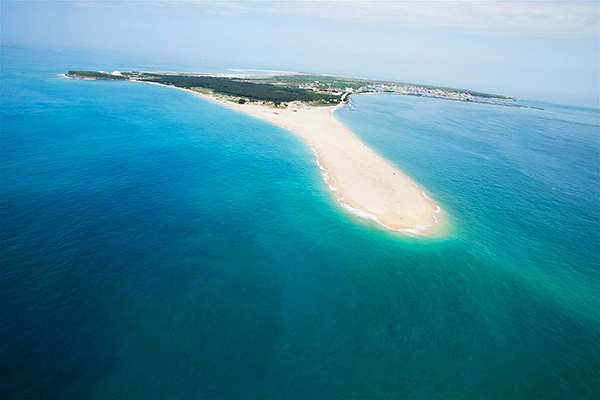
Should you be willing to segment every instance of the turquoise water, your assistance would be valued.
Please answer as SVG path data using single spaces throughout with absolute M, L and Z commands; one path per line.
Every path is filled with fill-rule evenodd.
M 488 398 L 501 399 L 597 398 L 600 394 L 599 237 L 600 200 L 599 110 L 530 101 L 546 110 L 521 109 L 401 96 L 356 96 L 351 105 L 335 114 L 367 144 L 415 179 L 439 202 L 448 217 L 447 235 L 433 238 L 412 237 L 384 230 L 371 221 L 358 219 L 342 210 L 324 185 L 311 150 L 291 133 L 178 90 L 134 83 L 69 80 L 56 75 L 71 68 L 112 69 L 195 69 L 189 66 L 146 62 L 142 65 L 123 57 L 2 47 L 1 160 L 1 397 L 120 398 Z M 222 66 L 207 65 L 197 69 L 218 71 Z

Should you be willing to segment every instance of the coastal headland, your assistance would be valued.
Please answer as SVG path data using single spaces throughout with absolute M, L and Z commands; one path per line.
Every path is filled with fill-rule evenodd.
M 193 86 L 176 85 L 169 81 L 165 82 L 160 79 L 141 79 L 133 78 L 132 80 L 178 88 L 189 91 L 234 109 L 267 121 L 299 135 L 313 150 L 324 180 L 339 203 L 343 208 L 359 217 L 370 219 L 389 229 L 414 234 L 426 234 L 433 233 L 441 220 L 441 210 L 438 204 L 428 196 L 422 188 L 408 176 L 375 153 L 363 143 L 348 129 L 334 117 L 333 112 L 344 103 L 351 92 L 347 87 L 338 97 L 325 95 L 333 92 L 325 92 L 323 96 L 314 96 L 315 91 L 304 93 L 307 89 L 301 88 L 300 96 L 309 96 L 305 100 L 281 101 L 277 100 L 271 101 L 259 100 L 220 91 L 206 86 L 218 84 L 209 80 L 205 86 Z M 82 75 L 70 73 L 66 76 L 96 79 L 104 79 L 103 77 Z M 219 86 L 228 82 L 218 82 Z M 270 83 L 264 85 L 275 86 Z

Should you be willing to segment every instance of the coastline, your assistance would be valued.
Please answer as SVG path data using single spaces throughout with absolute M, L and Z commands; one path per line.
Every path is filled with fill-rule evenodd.
M 441 218 L 441 209 L 437 203 L 428 196 L 422 188 L 403 172 L 395 168 L 365 145 L 347 128 L 334 117 L 333 112 L 344 104 L 333 106 L 312 106 L 299 102 L 290 102 L 287 107 L 283 108 L 249 102 L 241 104 L 228 100 L 226 96 L 206 93 L 159 83 L 135 80 L 140 82 L 184 90 L 233 109 L 267 121 L 298 135 L 310 146 L 316 157 L 316 162 L 326 184 L 342 208 L 361 218 L 373 220 L 387 229 L 412 234 L 432 234 L 439 225 Z

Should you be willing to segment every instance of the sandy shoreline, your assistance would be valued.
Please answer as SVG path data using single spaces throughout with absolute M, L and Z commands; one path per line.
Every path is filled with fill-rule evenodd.
M 225 99 L 221 96 L 201 93 L 192 90 L 177 88 L 188 91 L 234 109 L 270 122 L 297 134 L 306 141 L 316 154 L 317 162 L 326 183 L 343 208 L 360 217 L 373 220 L 389 229 L 418 234 L 431 233 L 439 223 L 441 208 L 425 194 L 424 190 L 420 187 L 405 174 L 392 166 L 366 146 L 348 129 L 333 116 L 333 111 L 342 105 L 327 107 L 314 107 L 298 102 L 289 103 L 287 108 L 276 108 L 272 106 L 252 103 L 240 104 Z M 177 87 L 150 82 L 143 82 L 173 88 Z

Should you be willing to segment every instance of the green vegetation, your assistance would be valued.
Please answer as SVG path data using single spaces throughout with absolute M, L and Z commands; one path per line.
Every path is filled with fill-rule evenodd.
M 344 89 L 348 87 L 355 89 L 355 90 L 363 86 L 371 85 L 372 81 L 361 79 L 348 78 L 313 74 L 297 74 L 295 75 L 279 75 L 266 78 L 259 80 L 269 83 L 297 86 L 301 84 L 311 84 L 315 87 L 321 89 L 326 89 L 330 87 L 334 87 Z M 376 83 L 383 83 L 379 81 Z
M 139 79 L 149 81 L 190 89 L 202 88 L 211 90 L 215 92 L 237 97 L 242 97 L 255 100 L 272 101 L 277 105 L 283 102 L 300 101 L 328 103 L 326 104 L 339 102 L 339 96 L 317 93 L 311 90 L 301 89 L 294 87 L 264 83 L 258 83 L 236 78 L 230 78 L 206 76 L 182 75 L 146 75 Z
M 214 93 L 229 96 L 228 100 L 242 104 L 248 101 L 261 101 L 272 102 L 277 106 L 282 103 L 294 101 L 302 101 L 314 106 L 324 106 L 339 103 L 341 98 L 338 94 L 326 93 L 327 89 L 334 88 L 342 90 L 346 88 L 351 88 L 355 90 L 373 85 L 381 85 L 393 87 L 402 86 L 416 87 L 420 90 L 428 89 L 433 90 L 440 90 L 453 93 L 465 93 L 480 98 L 512 99 L 511 97 L 460 89 L 436 86 L 377 80 L 378 81 L 313 74 L 302 74 L 263 76 L 234 77 L 206 76 L 194 74 L 160 73 L 130 71 L 122 72 L 122 76 L 100 72 L 71 70 L 67 76 L 75 77 L 114 80 L 126 80 L 131 79 L 149 81 L 194 90 L 201 93 L 208 94 Z
M 68 72 L 67 76 L 74 77 L 89 78 L 100 79 L 123 80 L 129 79 L 125 76 L 112 75 L 107 73 L 103 73 L 91 71 L 84 71 L 72 70 Z

